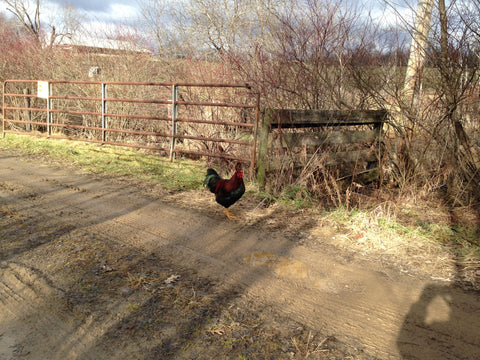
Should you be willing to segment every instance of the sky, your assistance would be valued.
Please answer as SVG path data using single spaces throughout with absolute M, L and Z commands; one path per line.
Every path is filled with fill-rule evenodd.
M 133 20 L 139 17 L 140 13 L 139 5 L 137 0 L 53 0 L 40 0 L 41 6 L 44 8 L 43 13 L 45 13 L 47 8 L 51 12 L 55 13 L 56 4 L 72 4 L 91 20 L 94 20 L 98 22 L 118 22 L 125 23 Z M 392 14 L 388 15 L 384 13 L 384 11 L 389 12 L 385 7 L 385 0 L 365 0 L 378 5 L 374 7 L 376 14 L 383 17 L 384 21 L 392 20 Z M 5 13 L 5 6 L 1 0 L 0 3 L 0 11 Z M 404 2 L 404 0 L 400 0 L 400 2 Z
M 96 22 L 111 23 L 109 22 L 128 23 L 139 17 L 140 12 L 137 1 L 119 0 L 58 0 L 59 3 L 73 4 L 76 8 L 86 15 L 89 21 Z
M 127 6 L 135 2 L 130 1 L 112 0 L 108 1 L 90 0 L 75 0 L 73 1 L 69 1 L 66 3 L 72 3 L 78 8 L 86 11 L 99 12 L 106 12 L 118 6 Z
M 122 34 L 129 33 L 134 34 L 137 29 L 135 21 L 141 18 L 139 0 L 40 0 L 42 21 L 43 24 L 55 24 L 55 18 L 61 12 L 59 4 L 71 4 L 82 14 L 85 33 L 82 37 L 89 36 L 102 37 L 102 34 L 109 36 L 115 34 L 120 29 L 122 29 Z M 393 25 L 396 21 L 396 15 L 392 8 L 386 5 L 386 0 L 363 0 L 374 5 L 373 10 L 369 13 L 378 21 L 384 25 L 388 24 Z M 407 0 L 387 0 L 391 4 L 395 4 L 396 9 L 400 10 Z M 5 4 L 0 0 L 0 11 L 6 14 Z M 22 0 L 34 2 L 36 0 Z M 418 0 L 410 0 L 415 3 Z M 407 10 L 404 6 L 403 10 Z
M 41 12 L 42 17 L 56 14 L 59 10 L 59 4 L 72 4 L 87 18 L 89 22 L 96 23 L 104 22 L 105 23 L 127 23 L 139 17 L 140 11 L 137 1 L 119 0 L 44 0 L 40 0 Z M 0 0 L 0 12 L 8 14 L 4 3 Z

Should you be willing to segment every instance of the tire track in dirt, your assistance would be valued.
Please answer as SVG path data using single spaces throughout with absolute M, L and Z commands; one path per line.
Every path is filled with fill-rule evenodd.
M 0 273 L 0 307 L 2 332 L 7 333 L 8 339 L 3 347 L 4 359 L 19 358 L 27 358 L 30 352 L 25 345 L 28 341 L 28 348 L 41 349 L 33 355 L 37 358 L 51 358 L 55 354 L 54 358 L 61 359 L 76 358 L 83 349 L 87 349 L 92 339 L 82 329 L 82 324 L 70 316 L 66 312 L 60 311 L 58 304 L 63 302 L 63 294 L 46 281 L 43 277 L 37 274 L 33 269 L 23 265 L 11 262 L 1 264 Z M 62 344 L 54 349 L 47 346 L 38 346 L 41 344 Z M 10 354 L 6 353 L 6 349 L 10 349 Z M 58 339 L 59 334 L 64 338 Z

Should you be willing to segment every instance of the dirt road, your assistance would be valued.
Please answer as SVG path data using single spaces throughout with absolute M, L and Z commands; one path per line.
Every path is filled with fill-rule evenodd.
M 267 358 L 288 358 L 473 359 L 480 359 L 480 294 L 462 290 L 448 283 L 404 274 L 393 266 L 344 253 L 331 244 L 332 229 L 325 229 L 324 235 L 288 226 L 291 218 L 256 208 L 258 215 L 252 220 L 241 215 L 250 204 L 246 202 L 231 208 L 240 215 L 237 221 L 226 220 L 208 193 L 174 194 L 121 181 L 95 177 L 72 168 L 52 165 L 0 150 L 0 359 L 58 359 Z M 273 219 L 285 226 L 269 227 Z

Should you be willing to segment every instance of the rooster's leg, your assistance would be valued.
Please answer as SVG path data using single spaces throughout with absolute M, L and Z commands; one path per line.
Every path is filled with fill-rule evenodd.
M 228 208 L 225 209 L 225 213 L 227 217 L 227 218 L 231 219 L 235 219 L 236 217 L 230 212 Z

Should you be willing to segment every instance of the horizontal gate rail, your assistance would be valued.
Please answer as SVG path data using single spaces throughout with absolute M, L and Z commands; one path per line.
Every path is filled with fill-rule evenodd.
M 210 121 L 206 120 L 188 119 L 184 119 L 178 118 L 177 117 L 176 122 L 197 123 L 209 124 L 218 125 L 233 126 L 250 128 L 254 128 L 257 124 L 245 123 L 226 122 L 224 121 Z
M 7 133 L 29 135 L 59 139 L 68 139 L 89 142 L 156 150 L 167 153 L 172 160 L 176 153 L 197 156 L 213 157 L 248 162 L 255 168 L 256 154 L 256 137 L 260 113 L 259 108 L 260 96 L 252 92 L 248 84 L 206 84 L 166 82 L 128 82 L 74 81 L 52 80 L 41 84 L 48 84 L 48 94 L 45 98 L 35 91 L 35 87 L 41 85 L 38 80 L 6 80 L 3 85 L 2 128 L 2 136 Z M 219 144 L 226 144 L 223 149 Z M 101 93 L 100 97 L 95 92 Z

